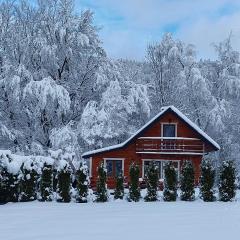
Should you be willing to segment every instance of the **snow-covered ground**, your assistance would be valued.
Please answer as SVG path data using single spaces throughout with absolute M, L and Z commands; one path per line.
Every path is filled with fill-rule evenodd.
M 237 239 L 240 235 L 240 201 L 225 203 L 221 202 L 205 203 L 199 200 L 194 202 L 184 202 L 178 201 L 174 203 L 157 202 L 153 203 L 140 202 L 138 203 L 129 203 L 125 201 L 119 201 L 104 203 L 91 203 L 87 204 L 69 203 L 42 203 L 37 201 L 29 203 L 10 203 L 0 206 L 0 239 L 3 240 L 91 240 L 127 240 L 132 239 L 140 240 L 165 239 L 169 240 L 173 239 L 184 240 L 233 239 Z

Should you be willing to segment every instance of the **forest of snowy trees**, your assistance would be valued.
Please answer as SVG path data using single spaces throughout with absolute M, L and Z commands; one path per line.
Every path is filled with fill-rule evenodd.
M 240 54 L 231 47 L 231 34 L 224 39 L 217 39 L 213 47 L 219 57 L 215 60 L 197 59 L 197 50 L 194 45 L 175 39 L 171 34 L 167 33 L 157 43 L 149 43 L 148 49 L 142 49 L 146 54 L 146 60 L 141 62 L 125 59 L 110 59 L 103 48 L 98 33 L 102 30 L 93 24 L 94 13 L 88 11 L 77 13 L 74 9 L 73 0 L 38 0 L 37 4 L 33 6 L 27 1 L 21 1 L 3 0 L 0 5 L 0 149 L 8 149 L 17 153 L 45 155 L 48 149 L 75 152 L 78 157 L 83 151 L 121 142 L 126 139 L 158 112 L 165 105 L 174 105 L 182 111 L 220 144 L 221 148 L 219 158 L 240 161 Z

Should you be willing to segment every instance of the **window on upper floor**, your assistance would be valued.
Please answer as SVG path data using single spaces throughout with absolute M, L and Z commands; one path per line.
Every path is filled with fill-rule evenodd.
M 176 124 L 163 124 L 162 129 L 162 136 L 165 137 L 176 137 Z

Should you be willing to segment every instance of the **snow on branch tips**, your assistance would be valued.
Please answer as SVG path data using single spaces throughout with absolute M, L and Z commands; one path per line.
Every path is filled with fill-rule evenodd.
M 32 81 L 27 84 L 24 90 L 24 98 L 29 98 L 36 101 L 36 106 L 33 107 L 37 107 L 41 109 L 45 109 L 46 108 L 48 104 L 55 104 L 58 106 L 57 108 L 59 112 L 67 112 L 67 111 L 70 107 L 70 100 L 68 91 L 63 87 L 55 83 L 54 80 L 49 77 L 39 81 Z

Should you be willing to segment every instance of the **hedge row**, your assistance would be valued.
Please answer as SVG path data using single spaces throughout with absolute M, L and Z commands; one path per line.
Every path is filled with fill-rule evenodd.
M 73 195 L 76 202 L 83 203 L 88 202 L 89 184 L 88 167 L 82 162 L 74 174 L 69 164 L 65 161 L 60 161 L 58 167 L 54 167 L 53 162 L 45 161 L 40 171 L 35 169 L 33 162 L 24 162 L 17 173 L 13 171 L 9 171 L 9 167 L 3 162 L 0 162 L 0 203 L 13 202 L 23 202 L 36 200 L 43 201 L 50 201 L 55 200 L 59 202 L 70 202 Z M 236 191 L 236 171 L 232 161 L 225 161 L 221 166 L 218 185 L 219 201 L 233 201 Z M 200 190 L 200 196 L 205 201 L 215 201 L 214 184 L 215 183 L 216 171 L 209 161 L 203 161 L 201 167 Z M 191 161 L 186 161 L 183 166 L 180 179 L 180 199 L 184 201 L 191 201 L 195 200 L 194 169 Z M 178 185 L 177 174 L 173 165 L 169 162 L 165 167 L 164 172 L 165 177 L 164 182 L 163 201 L 176 201 L 177 197 L 177 187 Z M 147 193 L 144 199 L 146 201 L 158 201 L 158 169 L 153 161 L 149 166 L 146 172 Z M 132 162 L 130 169 L 130 179 L 129 192 L 127 196 L 128 201 L 132 201 L 136 202 L 140 200 L 139 174 L 140 174 L 139 166 Z M 102 161 L 98 168 L 98 177 L 96 193 L 96 202 L 104 202 L 108 201 L 108 194 L 106 182 L 107 178 L 107 172 Z M 116 188 L 113 195 L 115 199 L 124 199 L 124 179 L 121 173 L 116 179 Z

